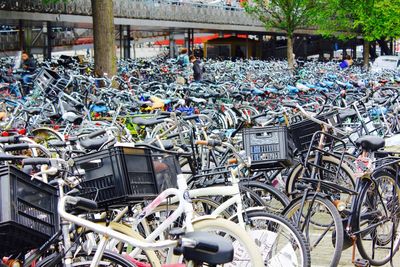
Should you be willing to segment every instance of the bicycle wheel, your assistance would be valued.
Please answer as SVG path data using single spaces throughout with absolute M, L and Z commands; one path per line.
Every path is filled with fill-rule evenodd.
M 262 252 L 263 258 L 266 266 L 310 266 L 311 262 L 310 252 L 308 242 L 300 230 L 290 221 L 279 214 L 263 211 L 250 211 L 243 214 L 245 218 L 247 231 L 252 237 Z M 237 222 L 237 217 L 233 219 Z
M 310 245 L 311 259 L 313 265 L 326 266 L 337 266 L 341 256 L 343 245 L 344 233 L 342 221 L 339 213 L 332 202 L 320 196 L 317 196 L 312 204 L 314 194 L 311 194 L 306 197 L 302 210 L 302 198 L 299 198 L 292 201 L 284 212 L 283 215 L 293 222 L 302 230 Z
M 278 190 L 272 186 L 267 184 L 255 181 L 241 181 L 241 186 L 248 188 L 262 198 L 268 211 L 277 213 L 281 213 L 286 207 L 290 202 L 288 198 L 282 193 Z
M 400 225 L 399 220 L 400 208 L 400 189 L 395 180 L 396 174 L 388 169 L 384 169 L 374 174 L 373 178 L 373 182 L 365 182 L 363 189 L 359 196 L 359 200 L 357 210 L 356 231 L 360 233 L 357 236 L 357 247 L 360 254 L 363 258 L 369 261 L 371 265 L 380 266 L 388 263 L 399 247 L 400 241 Z
M 118 254 L 105 250 L 103 253 L 101 260 L 98 266 L 129 267 L 137 267 L 137 265 L 129 261 L 129 260 Z M 63 260 L 59 253 L 54 253 L 40 261 L 35 265 L 38 267 L 63 267 L 64 265 Z M 73 258 L 71 266 L 89 267 L 94 256 L 96 251 L 94 249 L 88 256 L 86 252 L 81 252 Z
M 195 231 L 203 231 L 212 232 L 225 237 L 232 240 L 234 248 L 234 259 L 232 263 L 224 264 L 224 267 L 229 267 L 234 266 L 238 267 L 257 266 L 264 266 L 263 260 L 261 255 L 261 251 L 252 238 L 247 232 L 234 222 L 224 219 L 219 218 L 215 219 L 203 219 L 200 217 L 193 222 L 193 226 Z
M 334 183 L 345 187 L 349 189 L 354 189 L 355 187 L 354 173 L 347 163 L 343 162 L 344 164 L 340 165 L 340 159 L 330 156 L 323 156 L 321 165 L 325 168 L 335 173 L 339 173 L 337 181 L 334 174 L 324 171 L 320 171 L 320 175 L 322 180 L 329 181 L 334 182 Z M 302 176 L 309 177 L 309 173 L 306 170 L 303 175 L 304 168 L 302 164 L 297 164 L 289 175 L 287 180 L 286 187 L 286 192 L 289 194 L 293 193 L 296 189 L 296 183 L 300 181 Z M 351 200 L 351 196 L 343 193 L 341 194 L 337 194 L 333 195 L 334 198 L 343 201 L 349 205 Z M 313 163 L 313 157 L 309 160 Z M 332 192 L 326 192 L 329 194 Z

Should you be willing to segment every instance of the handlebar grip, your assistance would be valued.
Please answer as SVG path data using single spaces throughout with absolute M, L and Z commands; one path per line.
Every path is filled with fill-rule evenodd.
M 29 149 L 29 144 L 27 143 L 21 143 L 23 144 L 19 144 L 5 145 L 3 148 L 4 152 L 16 151 Z
M 238 162 L 239 161 L 235 158 L 231 158 L 229 159 L 228 160 L 228 164 L 237 164 Z
M 5 144 L 3 143 L 8 143 L 12 144 L 19 143 L 19 140 L 20 136 L 11 136 L 7 137 L 0 137 L 0 143 Z
M 194 143 L 197 145 L 206 145 L 204 146 L 208 145 L 208 141 L 204 140 L 198 140 Z
M 98 207 L 97 202 L 86 198 L 78 197 L 73 197 L 73 200 L 76 201 L 76 204 L 73 204 L 76 208 L 88 211 L 92 211 L 97 209 Z M 68 202 L 71 204 L 71 201 Z
M 290 108 L 297 108 L 297 105 L 292 103 L 282 103 L 282 105 Z
M 45 165 L 43 164 L 50 165 L 51 163 L 51 159 L 47 158 L 27 158 L 29 159 L 25 159 L 22 161 L 23 165 Z
M 209 141 L 203 140 L 197 140 L 196 143 L 198 145 L 210 146 L 214 147 L 217 146 L 221 146 L 222 144 L 222 142 L 218 140 L 207 140 Z
M 183 117 L 183 120 L 188 120 L 197 119 L 198 117 L 198 115 L 189 115 L 191 116 L 187 116 Z
M 95 137 L 103 135 L 106 133 L 106 130 L 102 129 L 100 130 L 99 130 L 87 135 L 86 138 L 89 139 L 95 138 Z

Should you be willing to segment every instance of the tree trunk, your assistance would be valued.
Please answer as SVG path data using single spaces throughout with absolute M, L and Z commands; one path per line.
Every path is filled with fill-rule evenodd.
M 370 45 L 369 41 L 365 40 L 364 39 L 363 48 L 363 66 L 365 69 L 369 69 L 369 63 L 370 49 Z
M 113 0 L 91 0 L 92 8 L 93 27 L 94 43 L 94 49 L 95 71 L 96 75 L 100 77 L 105 76 L 111 77 L 112 75 L 116 74 L 116 59 L 115 40 L 114 25 L 113 4 Z
M 293 36 L 288 35 L 287 40 L 287 52 L 288 66 L 289 70 L 293 70 L 294 68 L 294 61 L 293 44 Z

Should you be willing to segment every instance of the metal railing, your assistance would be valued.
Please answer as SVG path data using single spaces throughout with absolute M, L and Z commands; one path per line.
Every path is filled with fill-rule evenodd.
M 250 16 L 240 7 L 228 7 L 221 4 L 203 4 L 192 2 L 173 0 L 166 1 L 156 0 L 114 0 L 114 17 L 156 20 L 161 20 L 187 22 L 240 25 L 253 26 L 261 26 L 260 22 Z M 43 4 L 42 0 L 0 0 L 0 9 L 12 11 L 35 12 L 59 14 L 91 15 L 91 0 L 73 0 L 56 4 L 51 4 L 47 5 Z

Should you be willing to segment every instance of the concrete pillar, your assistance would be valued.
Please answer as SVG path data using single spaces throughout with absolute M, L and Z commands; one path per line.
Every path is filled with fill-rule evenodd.
M 131 44 L 130 35 L 130 26 L 128 25 L 124 27 L 123 32 L 123 55 L 124 59 L 127 59 L 131 57 L 130 54 L 130 48 Z
M 304 36 L 306 37 L 303 37 L 303 43 L 304 41 L 303 47 L 304 59 L 307 59 L 308 53 L 308 36 Z
M 175 47 L 176 49 L 175 44 L 174 34 L 172 31 L 169 36 L 169 54 L 170 58 L 175 58 L 176 54 Z
M 24 25 L 23 29 L 24 33 L 23 32 L 24 41 L 23 46 L 24 50 L 30 53 L 32 44 L 32 27 L 25 24 Z
M 25 50 L 25 45 L 24 34 L 23 21 L 21 20 L 19 20 L 19 28 L 18 26 L 19 30 L 18 34 L 19 36 L 19 46 L 20 50 Z
M 391 55 L 394 55 L 394 47 L 393 38 L 391 38 L 390 41 L 390 51 Z
M 118 27 L 119 35 L 119 43 L 120 53 L 119 58 L 122 59 L 123 57 L 123 48 L 124 50 L 123 41 L 123 37 L 124 39 L 123 32 L 123 25 L 119 25 Z
M 52 46 L 51 41 L 52 43 L 51 34 L 51 23 L 49 22 L 44 22 L 42 28 L 43 47 L 43 59 L 46 60 L 51 60 Z
M 275 35 L 271 36 L 271 51 L 270 55 L 271 57 L 275 57 L 276 43 L 276 39 L 277 39 Z
M 184 34 L 184 45 L 189 51 L 190 47 L 190 42 L 189 44 L 190 36 L 190 29 L 187 29 Z M 189 52 L 190 54 L 190 51 Z

